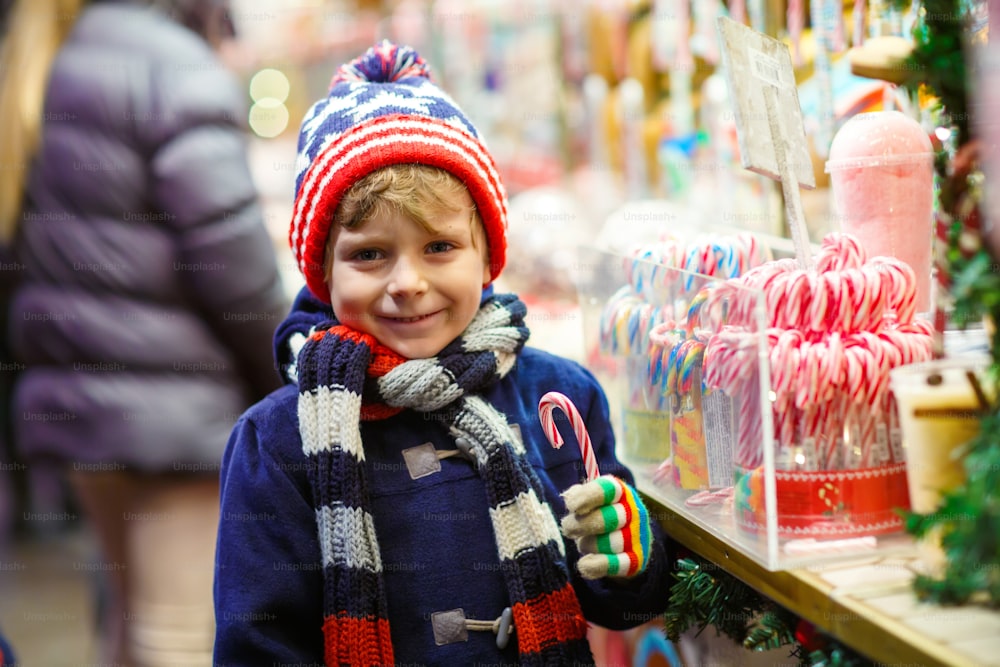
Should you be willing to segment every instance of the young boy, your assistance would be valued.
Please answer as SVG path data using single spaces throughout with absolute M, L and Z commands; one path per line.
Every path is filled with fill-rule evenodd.
M 524 305 L 513 295 L 493 295 L 491 285 L 505 263 L 506 197 L 488 150 L 462 111 L 429 80 L 425 64 L 413 50 L 384 43 L 337 71 L 328 97 L 316 103 L 303 123 L 299 144 L 301 166 L 289 241 L 308 285 L 276 337 L 276 355 L 287 364 L 288 384 L 248 411 L 236 425 L 223 461 L 221 518 L 217 550 L 215 663 L 225 665 L 321 664 L 332 665 L 570 665 L 594 663 L 585 637 L 588 621 L 617 630 L 638 625 L 665 609 L 670 570 L 664 538 L 633 490 L 630 472 L 616 460 L 606 398 L 591 373 L 573 362 L 525 346 Z M 578 406 L 587 423 L 603 477 L 587 484 L 571 429 L 561 420 L 567 445 L 556 451 L 547 441 L 536 412 L 539 398 L 553 389 L 565 394 Z

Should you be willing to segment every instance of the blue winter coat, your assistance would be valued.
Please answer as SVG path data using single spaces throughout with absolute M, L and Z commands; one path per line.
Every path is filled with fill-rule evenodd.
M 321 557 L 311 493 L 297 425 L 297 386 L 287 385 L 250 409 L 237 423 L 223 459 L 222 499 L 215 588 L 216 624 L 215 662 L 223 665 L 323 664 Z M 469 632 L 469 641 L 436 646 L 430 619 L 433 612 L 462 608 L 469 619 L 494 619 L 510 604 L 493 535 L 483 481 L 465 458 L 443 458 L 440 472 L 413 480 L 400 452 L 428 442 L 443 450 L 456 449 L 447 425 L 426 414 L 406 411 L 388 420 L 361 423 L 373 512 L 382 556 L 393 644 L 397 663 L 426 665 L 517 664 L 516 633 L 507 649 L 499 650 L 491 632 Z M 537 349 L 525 348 L 511 374 L 484 394 L 519 429 L 530 460 L 545 489 L 546 498 L 559 518 L 567 513 L 559 492 L 583 480 L 584 472 L 577 444 L 568 432 L 566 445 L 557 451 L 547 442 L 536 413 L 541 395 L 554 389 L 567 394 L 585 417 L 601 470 L 632 482 L 632 474 L 616 459 L 607 401 L 595 378 L 583 366 Z M 574 587 L 588 621 L 613 629 L 633 627 L 656 617 L 666 607 L 670 570 L 665 537 L 655 525 L 655 543 L 648 571 L 625 584 L 604 580 L 589 583 L 575 574 L 579 555 L 572 539 L 565 542 Z M 299 307 L 279 331 L 279 342 L 314 318 L 309 312 L 317 303 L 300 297 Z

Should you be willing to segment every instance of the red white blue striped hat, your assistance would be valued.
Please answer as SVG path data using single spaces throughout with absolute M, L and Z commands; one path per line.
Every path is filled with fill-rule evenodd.
M 309 288 L 317 298 L 329 303 L 329 291 L 324 282 L 323 267 L 325 248 L 333 217 L 341 198 L 359 179 L 380 168 L 394 164 L 417 163 L 445 169 L 465 183 L 475 203 L 486 232 L 492 280 L 498 276 L 506 261 L 507 196 L 491 155 L 475 127 L 455 102 L 430 80 L 429 66 L 413 49 L 384 41 L 353 61 L 340 67 L 331 82 L 328 96 L 316 102 L 306 114 L 300 130 L 296 171 L 296 194 L 289 236 L 290 247 Z

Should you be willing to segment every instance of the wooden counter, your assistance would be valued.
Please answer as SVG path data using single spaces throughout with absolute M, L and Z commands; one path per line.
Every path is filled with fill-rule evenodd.
M 876 555 L 833 564 L 772 572 L 684 516 L 643 493 L 651 512 L 676 540 L 799 616 L 808 620 L 841 642 L 881 665 L 900 667 L 943 665 L 974 667 L 1000 664 L 1000 613 L 972 606 L 949 608 L 917 602 L 910 583 L 921 561 L 914 555 L 894 556 Z

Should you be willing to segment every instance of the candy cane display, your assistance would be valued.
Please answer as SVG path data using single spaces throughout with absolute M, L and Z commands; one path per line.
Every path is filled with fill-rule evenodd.
M 933 324 L 915 316 L 915 273 L 904 263 L 892 257 L 869 257 L 857 238 L 844 234 L 829 234 L 821 243 L 811 270 L 802 270 L 794 259 L 769 261 L 751 235 L 721 239 L 707 234 L 689 242 L 670 240 L 637 251 L 625 261 L 628 284 L 608 302 L 601 324 L 602 347 L 615 353 L 639 358 L 648 397 L 643 408 L 664 412 L 670 408 L 668 398 L 697 394 L 698 379 L 707 395 L 719 389 L 732 400 L 731 415 L 736 431 L 732 454 L 737 471 L 734 504 L 741 526 L 756 526 L 762 521 L 762 469 L 766 447 L 776 446 L 779 535 L 790 526 L 826 536 L 823 531 L 850 531 L 869 499 L 876 513 L 883 511 L 881 498 L 899 499 L 896 489 L 903 459 L 893 419 L 893 401 L 887 378 L 893 368 L 931 358 Z M 659 483 L 680 485 L 676 465 L 665 460 L 653 477 Z M 892 488 L 872 483 L 860 499 L 842 479 L 874 480 L 885 477 Z M 561 441 L 552 421 L 551 406 L 542 420 L 553 444 Z M 813 481 L 823 478 L 825 494 L 817 506 Z M 691 504 L 707 501 L 707 494 L 690 496 Z M 770 386 L 761 384 L 761 372 L 769 372 Z M 765 437 L 764 425 L 770 421 L 774 432 Z M 899 519 L 890 512 L 887 525 Z
M 754 267 L 771 260 L 769 249 L 761 245 L 750 234 L 742 233 L 737 235 L 701 234 L 687 243 L 675 238 L 669 238 L 653 243 L 636 246 L 629 252 L 624 265 L 626 277 L 633 292 L 645 299 L 662 303 L 673 298 L 688 299 L 700 284 L 697 275 L 726 279 L 735 278 Z M 684 276 L 670 269 L 682 270 L 689 273 Z
M 600 474 L 590 438 L 583 419 L 575 405 L 568 397 L 561 393 L 552 391 L 543 395 L 538 404 L 538 412 L 543 429 L 551 445 L 557 449 L 561 448 L 564 441 L 556 426 L 553 414 L 553 410 L 557 408 L 563 411 L 568 417 L 579 444 L 586 471 L 588 481 L 596 479 Z
M 811 271 L 800 270 L 793 260 L 772 261 L 746 269 L 740 277 L 705 284 L 686 306 L 686 319 L 674 324 L 680 340 L 710 331 L 702 357 L 702 381 L 709 390 L 721 389 L 733 397 L 737 431 L 733 463 L 737 468 L 734 506 L 740 526 L 761 529 L 764 520 L 762 470 L 766 442 L 762 430 L 769 405 L 775 448 L 778 531 L 781 536 L 860 534 L 898 529 L 899 519 L 892 509 L 907 502 L 899 493 L 903 459 L 888 379 L 892 368 L 932 358 L 934 324 L 915 316 L 916 283 L 912 268 L 892 257 L 868 257 L 856 237 L 832 233 L 823 240 Z M 672 388 L 684 384 L 684 360 L 693 346 L 678 345 L 661 362 L 660 379 Z M 767 364 L 771 379 L 768 396 L 762 396 L 758 372 L 762 362 Z M 723 266 L 721 253 L 700 255 L 699 262 Z
M 876 442 L 888 428 L 888 372 L 895 367 L 930 358 L 933 326 L 928 322 L 914 319 L 915 279 L 911 268 L 893 257 L 869 258 L 856 238 L 845 234 L 829 234 L 823 241 L 813 271 L 802 271 L 791 261 L 770 262 L 750 269 L 738 279 L 704 288 L 689 309 L 689 318 L 717 330 L 705 352 L 705 383 L 734 392 L 745 388 L 734 378 L 749 373 L 737 364 L 734 333 L 724 334 L 720 321 L 751 336 L 756 304 L 748 289 L 763 292 L 765 307 L 775 433 L 779 447 L 785 448 L 807 438 L 815 448 L 820 469 L 840 464 L 844 421 L 851 421 L 854 437 L 863 444 L 860 459 L 851 465 L 878 465 L 886 455 Z M 754 365 L 757 359 L 748 356 L 742 363 Z M 721 372 L 723 360 L 729 372 Z

